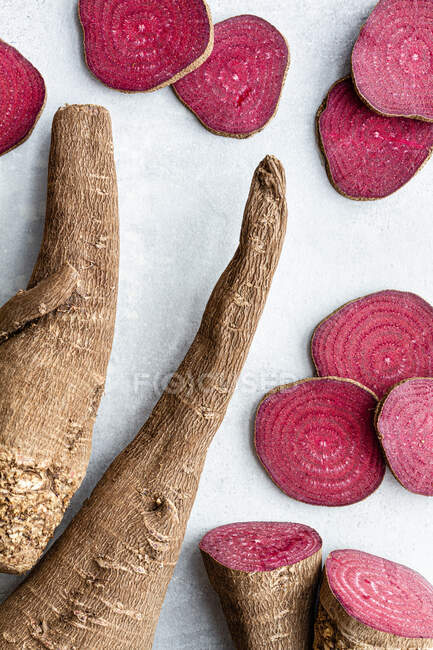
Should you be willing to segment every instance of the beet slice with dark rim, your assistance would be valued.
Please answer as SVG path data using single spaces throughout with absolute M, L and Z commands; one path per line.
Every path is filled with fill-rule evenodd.
M 290 497 L 313 505 L 342 506 L 358 502 L 372 494 L 382 482 L 386 470 L 374 428 L 373 417 L 377 404 L 376 396 L 366 388 L 351 380 L 329 377 L 308 379 L 276 388 L 265 396 L 257 410 L 255 428 L 255 445 L 258 456 L 273 481 Z
M 364 552 L 353 550 L 339 550 L 331 553 L 325 562 L 325 573 L 330 590 L 347 614 L 370 628 L 405 638 L 433 638 L 433 586 L 417 572 L 405 566 Z
M 373 200 L 386 197 L 398 190 L 412 178 L 429 158 L 433 149 L 433 125 L 400 117 L 385 117 L 377 114 L 364 104 L 356 93 L 351 79 L 347 77 L 333 85 L 317 114 L 317 129 L 320 147 L 325 158 L 328 177 L 335 189 L 342 195 L 355 200 Z
M 199 546 L 200 550 L 208 555 L 221 564 L 231 569 L 246 572 L 258 572 L 271 571 L 277 568 L 295 564 L 319 551 L 322 545 L 322 540 L 315 530 L 303 524 L 279 522 L 240 522 L 221 526 L 210 531 L 203 538 Z
M 433 307 L 420 297 L 412 293 L 390 290 L 386 290 L 357 299 L 344 305 L 320 323 L 313 334 L 311 346 L 312 356 L 318 375 L 323 376 L 331 375 L 353 379 L 368 387 L 381 399 L 389 389 L 401 381 L 413 377 L 426 377 L 433 376 Z
M 253 15 L 240 15 L 226 20 L 215 25 L 215 42 L 213 52 L 207 61 L 197 70 L 176 83 L 173 87 L 178 97 L 198 118 L 206 128 L 215 134 L 238 138 L 244 138 L 261 131 L 276 113 L 280 97 L 290 62 L 289 49 L 286 40 L 276 28 L 263 19 Z
M 213 45 L 213 27 L 208 6 L 204 0 L 122 0 L 79 0 L 79 15 L 84 33 L 86 63 L 93 74 L 109 87 L 126 92 L 149 92 L 171 84 L 201 65 L 211 53 Z
M 427 496 L 433 496 L 433 378 L 414 378 L 402 382 L 391 390 L 379 406 L 376 415 L 376 428 L 390 468 L 395 476 L 402 485 L 412 492 Z
M 403 116 L 433 121 L 433 79 L 432 75 L 433 39 L 433 3 L 429 0 L 381 0 L 372 12 L 361 31 L 352 53 L 352 67 L 355 84 L 362 99 L 376 111 L 387 116 Z
M 29 137 L 39 118 L 45 105 L 46 93 L 44 80 L 36 68 L 12 46 L 0 40 L 0 155 L 6 153 L 25 141 Z

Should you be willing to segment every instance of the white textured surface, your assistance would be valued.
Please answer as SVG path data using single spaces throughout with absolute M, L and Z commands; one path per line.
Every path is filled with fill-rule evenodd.
M 292 520 L 315 526 L 324 539 L 325 552 L 340 547 L 356 547 L 411 565 L 433 581 L 431 543 L 433 532 L 433 501 L 407 493 L 388 475 L 380 490 L 364 503 L 341 509 L 320 509 L 291 501 L 274 486 L 256 461 L 251 447 L 254 408 L 265 391 L 275 385 L 312 374 L 308 351 L 310 333 L 319 320 L 348 299 L 383 288 L 411 289 L 433 303 L 432 197 L 433 193 L 433 162 L 395 196 L 375 203 L 355 203 L 341 197 L 329 185 L 315 144 L 314 115 L 330 84 L 347 72 L 351 44 L 373 3 L 369 0 L 212 0 L 215 21 L 243 12 L 257 13 L 275 24 L 288 37 L 293 57 L 279 113 L 265 131 L 244 142 L 210 135 L 167 89 L 150 95 L 122 95 L 104 87 L 92 77 L 83 64 L 81 37 L 73 0 L 1 0 L 0 7 L 1 38 L 18 47 L 44 74 L 48 89 L 48 105 L 29 142 L 0 159 L 0 300 L 5 300 L 26 283 L 38 251 L 43 225 L 50 128 L 53 112 L 63 103 L 101 103 L 110 109 L 113 119 L 120 198 L 122 246 L 120 296 L 116 336 L 106 390 L 95 429 L 94 452 L 86 480 L 66 518 L 68 522 L 112 458 L 125 446 L 148 415 L 167 374 L 176 368 L 194 335 L 210 291 L 235 249 L 243 209 L 253 169 L 266 153 L 275 153 L 286 166 L 288 182 L 289 226 L 281 263 L 242 378 L 225 420 L 211 448 L 178 567 L 168 592 L 155 641 L 155 650 L 219 650 L 232 648 L 218 604 L 210 589 L 197 550 L 198 540 L 209 528 L 230 521 L 254 519 Z M 6 596 L 18 582 L 15 577 L 0 577 L 0 592 Z

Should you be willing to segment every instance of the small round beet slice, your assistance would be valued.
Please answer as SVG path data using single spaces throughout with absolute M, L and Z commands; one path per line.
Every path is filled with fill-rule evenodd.
M 381 0 L 372 12 L 361 31 L 352 53 L 352 64 L 353 76 L 357 90 L 363 100 L 375 110 L 382 114 L 390 116 L 402 116 L 424 120 L 433 121 L 433 79 L 432 75 L 433 43 L 433 2 L 429 0 Z
M 0 155 L 4 154 L 25 141 L 30 135 L 37 122 L 45 104 L 46 92 L 44 80 L 36 68 L 13 47 L 0 40 Z
M 373 416 L 377 403 L 376 397 L 370 390 L 351 380 L 328 377 L 308 379 L 274 389 L 262 401 L 257 410 L 255 428 L 255 445 L 258 456 L 273 481 L 288 495 L 300 501 L 316 505 L 335 506 L 348 505 L 362 500 L 374 492 L 383 480 L 385 467 L 374 428 Z
M 433 496 L 433 378 L 414 378 L 402 382 L 391 390 L 378 408 L 376 416 L 376 428 L 390 468 L 395 476 L 402 485 L 412 492 L 428 496 Z
M 433 376 L 433 307 L 420 297 L 412 293 L 390 290 L 386 290 L 357 299 L 344 305 L 320 323 L 313 334 L 311 346 L 312 357 L 319 376 L 336 376 L 350 378 L 368 387 L 381 399 L 389 389 L 401 381 L 413 377 L 426 377 Z
M 197 70 L 176 83 L 173 87 L 178 97 L 198 118 L 207 129 L 218 135 L 240 138 L 248 137 L 262 130 L 276 113 L 282 89 L 290 62 L 288 45 L 281 33 L 268 22 L 254 15 L 240 15 L 226 20 L 215 25 L 215 42 L 213 52 L 206 62 Z
M 201 65 L 211 53 L 213 45 L 213 27 L 208 6 L 204 0 L 79 0 L 79 16 L 83 28 L 86 62 L 91 72 L 107 86 L 125 92 L 150 92 L 171 84 Z
M 433 125 L 400 117 L 386 117 L 379 115 L 366 106 L 357 95 L 350 78 L 345 78 L 335 83 L 317 114 L 317 129 L 320 146 L 325 158 L 329 180 L 337 191 L 348 198 L 356 200 L 373 200 L 386 197 L 398 190 L 410 180 L 430 157 L 433 147 Z
M 371 554 L 355 550 L 339 550 L 331 553 L 326 560 L 323 581 L 320 594 L 319 610 L 315 628 L 315 648 L 345 648 L 349 650 L 363 648 L 411 648 L 415 649 L 432 648 L 433 634 L 433 586 L 418 573 L 407 567 Z M 418 639 L 408 644 L 407 639 Z M 322 645 L 325 640 L 329 645 Z

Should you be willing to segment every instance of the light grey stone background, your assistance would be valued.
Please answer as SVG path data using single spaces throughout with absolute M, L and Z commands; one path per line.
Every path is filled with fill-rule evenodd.
M 25 286 L 38 251 L 43 225 L 51 119 L 62 103 L 101 103 L 112 112 L 120 196 L 121 244 L 120 298 L 115 342 L 105 394 L 95 428 L 93 454 L 87 478 L 64 521 L 68 523 L 113 457 L 128 443 L 148 415 L 169 373 L 175 369 L 193 338 L 210 291 L 236 247 L 241 217 L 253 169 L 266 153 L 274 153 L 285 163 L 288 181 L 289 226 L 285 247 L 269 300 L 239 386 L 225 420 L 211 448 L 179 562 L 164 605 L 155 641 L 156 650 L 220 650 L 232 648 L 216 598 L 210 590 L 196 545 L 208 528 L 231 521 L 252 519 L 300 521 L 315 526 L 324 538 L 325 552 L 340 547 L 354 547 L 409 564 L 433 580 L 433 501 L 406 493 L 389 474 L 378 492 L 363 503 L 341 509 L 323 509 L 294 502 L 279 491 L 263 471 L 252 452 L 252 423 L 255 406 L 266 390 L 278 384 L 313 374 L 307 346 L 313 328 L 323 316 L 351 298 L 385 288 L 413 290 L 433 303 L 432 197 L 433 193 L 433 161 L 397 194 L 381 202 L 357 203 L 340 197 L 329 184 L 315 144 L 314 115 L 329 86 L 346 72 L 352 43 L 374 2 L 367 0 L 212 0 L 215 21 L 240 13 L 256 13 L 271 21 L 288 37 L 293 59 L 277 118 L 263 132 L 244 142 L 210 135 L 167 89 L 148 95 L 123 95 L 102 86 L 87 70 L 83 62 L 81 33 L 76 16 L 76 0 L 2 0 L 0 4 L 0 37 L 19 48 L 43 73 L 48 87 L 48 104 L 34 133 L 27 143 L 0 159 L 0 299 L 4 301 Z M 18 582 L 17 577 L 0 577 L 0 594 L 5 597 Z

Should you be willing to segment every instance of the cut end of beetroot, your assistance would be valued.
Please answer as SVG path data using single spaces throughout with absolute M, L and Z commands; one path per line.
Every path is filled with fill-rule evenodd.
M 289 63 L 289 51 L 286 41 L 279 31 L 265 20 L 253 15 L 242 15 L 225 20 L 215 25 L 215 42 L 212 54 L 199 69 L 185 77 L 174 85 L 175 92 L 182 102 L 194 113 L 207 129 L 217 134 L 241 138 L 249 136 L 263 129 L 276 112 Z
M 325 568 L 329 586 L 333 594 L 344 609 L 351 617 L 376 630 L 406 638 L 433 638 L 433 586 L 418 573 L 407 567 L 364 552 L 353 550 L 339 550 L 331 553 L 326 561 Z
M 46 92 L 44 80 L 36 68 L 14 48 L 0 40 L 0 68 L 2 72 L 0 79 L 0 156 L 19 145 L 29 137 L 43 109 L 45 102 Z
M 309 379 L 276 389 L 266 396 L 257 409 L 255 432 L 255 446 L 259 458 L 272 479 L 289 497 L 314 505 L 339 506 L 352 504 L 362 500 L 374 492 L 383 480 L 385 467 L 374 428 L 373 416 L 377 403 L 375 396 L 367 389 L 351 380 L 331 378 Z
M 213 529 L 204 536 L 200 544 L 200 550 L 210 556 L 219 563 L 231 569 L 246 572 L 264 572 L 295 564 L 318 552 L 322 546 L 322 541 L 318 533 L 313 529 L 305 525 L 294 523 L 266 522 L 244 522 L 229 524 Z
M 352 58 L 353 75 L 359 94 L 373 109 L 385 115 L 413 117 L 433 121 L 433 83 L 431 63 L 433 55 L 433 3 L 429 0 L 381 0 L 371 14 L 362 30 L 354 47 Z
M 346 197 L 358 200 L 370 200 L 383 198 L 398 190 L 412 178 L 429 157 L 433 148 L 433 125 L 422 122 L 399 117 L 384 117 L 369 109 L 360 99 L 354 89 L 351 79 L 347 78 L 339 81 L 331 89 L 324 104 L 319 110 L 317 118 L 320 145 L 326 159 L 328 176 L 335 189 Z
M 208 8 L 205 0 L 125 0 L 121 3 L 114 0 L 79 0 L 79 13 L 84 33 L 86 62 L 92 73 L 109 87 L 126 92 L 152 91 L 172 83 L 199 66 L 211 53 L 213 42 L 213 28 Z
M 377 431 L 391 470 L 402 485 L 410 491 L 427 496 L 433 496 L 433 378 L 415 378 L 403 382 L 391 390 L 381 405 L 377 415 L 376 424 Z
M 401 381 L 413 377 L 426 377 L 433 376 L 433 307 L 415 294 L 391 290 L 387 290 L 360 298 L 343 306 L 320 323 L 313 334 L 311 349 L 313 360 L 319 376 L 334 376 L 350 378 L 366 386 L 382 399 L 388 390 Z

